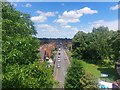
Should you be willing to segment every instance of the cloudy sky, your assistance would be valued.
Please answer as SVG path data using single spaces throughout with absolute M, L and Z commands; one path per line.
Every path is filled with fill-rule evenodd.
M 78 31 L 91 32 L 92 28 L 94 27 L 98 27 L 102 25 L 106 26 L 110 28 L 110 30 L 117 30 L 118 28 L 118 10 L 120 7 L 118 7 L 117 2 L 106 2 L 108 3 L 102 2 L 71 2 L 73 3 L 67 2 L 63 2 L 65 3 L 59 2 L 48 2 L 50 3 L 44 2 L 15 2 L 13 3 L 12 3 L 17 10 L 27 13 L 31 15 L 31 20 L 35 23 L 34 25 L 38 33 L 36 36 L 40 38 L 46 37 L 47 38 L 72 38 Z

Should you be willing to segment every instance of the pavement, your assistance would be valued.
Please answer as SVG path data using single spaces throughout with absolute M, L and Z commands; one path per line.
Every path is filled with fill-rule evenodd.
M 55 65 L 54 72 L 54 76 L 56 80 L 60 82 L 60 87 L 63 88 L 64 86 L 65 77 L 67 70 L 68 67 L 70 63 L 69 59 L 66 53 L 64 48 L 61 46 L 60 47 L 61 50 L 57 52 Z M 58 61 L 58 58 L 59 56 L 61 61 Z M 58 63 L 60 66 L 60 68 L 57 67 Z M 60 53 L 60 55 L 57 54 Z M 66 61 L 65 59 L 66 57 Z

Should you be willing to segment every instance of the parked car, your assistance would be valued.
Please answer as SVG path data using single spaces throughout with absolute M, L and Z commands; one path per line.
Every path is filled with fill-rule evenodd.
M 57 49 L 60 51 L 61 51 L 61 48 Z
M 58 57 L 58 61 L 61 61 L 60 58 L 61 57 Z
M 60 57 L 58 57 L 58 60 L 60 60 Z
M 60 52 L 57 54 L 60 55 Z
M 60 64 L 57 64 L 57 68 L 60 68 Z

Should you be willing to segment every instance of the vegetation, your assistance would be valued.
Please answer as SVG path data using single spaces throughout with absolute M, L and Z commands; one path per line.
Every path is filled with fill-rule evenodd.
M 73 60 L 71 63 L 71 65 L 68 70 L 67 73 L 67 75 L 65 79 L 66 79 L 65 84 L 65 86 L 63 87 L 68 88 L 75 88 L 79 89 L 82 88 L 79 82 L 79 81 L 83 74 L 84 73 L 81 66 L 80 62 L 77 60 Z
M 120 59 L 120 31 L 111 31 L 107 28 L 109 27 L 100 26 L 102 27 L 94 28 L 93 29 L 91 33 L 87 33 L 80 31 L 75 35 L 72 41 L 73 44 L 72 49 L 72 59 L 76 59 L 75 60 L 71 60 L 71 67 L 68 68 L 68 72 L 65 83 L 65 87 L 68 88 L 78 88 L 82 89 L 89 88 L 98 88 L 98 85 L 99 79 L 104 80 L 106 80 L 110 82 L 112 81 L 112 82 L 116 80 L 118 77 L 118 75 L 114 67 L 116 60 Z M 107 74 L 108 74 L 108 78 L 101 78 L 100 76 L 102 73 Z M 78 72 L 79 73 L 80 73 L 83 72 L 80 76 L 76 76 Z M 77 67 L 81 67 L 79 70 Z M 76 67 L 77 68 L 73 68 L 75 65 Z M 75 86 L 73 82 L 77 83 L 75 84 Z M 73 62 L 77 62 L 73 64 Z M 76 78 L 77 77 L 79 78 Z
M 119 56 L 117 55 L 120 55 L 119 50 L 120 52 L 120 46 L 118 42 L 120 41 L 120 36 L 119 38 L 120 33 L 115 31 L 108 31 L 110 30 L 106 27 L 100 26 L 102 27 L 97 28 L 93 28 L 92 32 L 90 33 L 85 33 L 81 31 L 80 31 L 74 36 L 73 41 L 73 57 L 80 59 L 85 60 L 88 62 L 94 63 L 97 64 L 103 63 L 101 62 L 106 59 L 108 60 L 112 60 L 115 61 L 119 59 Z
M 40 58 L 38 53 L 39 41 L 34 37 L 32 36 L 36 34 L 36 32 L 34 28 L 33 23 L 30 19 L 30 15 L 22 13 L 22 12 L 16 10 L 10 3 L 6 2 L 2 2 L 2 42 L 2 52 L 3 70 L 3 82 L 2 87 L 5 88 L 41 88 L 39 87 L 45 88 L 49 88 L 53 87 L 54 82 L 51 68 L 46 68 L 47 64 L 46 63 L 40 64 L 38 62 L 39 58 Z
M 93 89 L 98 88 L 97 85 L 98 85 L 97 82 L 98 78 L 93 75 L 92 73 L 88 72 L 86 72 L 85 68 L 83 66 L 82 62 L 79 60 L 75 60 L 77 59 L 73 60 L 72 59 L 71 65 L 68 69 L 66 78 L 65 79 L 65 83 L 64 87 L 67 88 L 71 88 L 85 90 L 87 88 L 95 88 Z

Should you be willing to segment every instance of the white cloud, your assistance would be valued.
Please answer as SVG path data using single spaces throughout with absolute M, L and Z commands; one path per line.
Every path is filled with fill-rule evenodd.
M 53 16 L 55 16 L 55 13 L 53 12 L 43 12 L 38 10 L 38 11 L 35 12 L 39 14 L 40 14 L 40 15 L 48 17 Z
M 74 27 L 71 28 L 71 29 L 76 32 L 80 31 L 77 29 L 79 28 Z
M 70 25 L 67 25 L 63 26 L 60 27 L 64 28 L 71 28 L 71 26 Z
M 58 17 L 60 18 L 54 21 L 62 25 L 65 25 L 69 23 L 73 23 L 80 22 L 79 18 L 80 20 L 80 16 L 81 17 L 85 14 L 93 14 L 98 12 L 95 10 L 91 10 L 90 8 L 86 7 L 82 8 L 84 9 L 76 10 L 67 11 L 63 12 L 64 13 L 60 16 Z
M 43 16 L 35 16 L 30 18 L 32 19 L 31 20 L 34 22 L 45 22 L 47 19 L 47 17 Z
M 89 24 L 87 24 L 89 25 L 84 28 L 81 29 L 86 32 L 91 32 L 93 28 L 93 27 L 97 28 L 101 26 L 104 26 L 109 28 L 109 30 L 114 30 L 114 31 L 118 30 L 118 20 L 108 21 L 103 20 L 99 20 L 92 22 Z
M 106 26 L 111 30 L 116 30 L 114 31 L 118 30 L 118 20 L 110 21 L 99 20 L 92 23 L 94 24 L 91 26 L 97 27 L 102 26 Z
M 31 17 L 31 20 L 34 22 L 41 22 L 39 23 L 44 22 L 46 21 L 48 17 L 52 17 L 55 16 L 56 13 L 59 13 L 57 12 L 43 12 L 38 10 L 38 11 L 35 12 L 39 14 L 38 16 Z
M 63 27 L 58 29 L 54 26 L 46 24 L 41 24 L 36 27 L 37 29 L 38 35 L 37 33 L 36 37 L 41 37 L 54 38 L 59 38 L 57 37 L 62 38 L 66 38 L 64 37 L 70 38 L 74 37 L 74 36 L 78 31 L 79 30 L 75 27 L 69 26 L 71 25 L 66 25 Z
M 120 5 L 116 5 L 109 8 L 112 10 L 116 10 L 120 9 Z
M 52 26 L 47 24 L 41 24 L 37 26 L 37 27 L 41 29 L 41 30 L 47 32 L 45 31 L 50 32 L 58 32 L 58 30 Z
M 91 8 L 85 7 L 83 9 L 77 10 L 78 13 L 89 14 L 99 13 L 98 12 L 97 10 L 91 10 Z
M 31 7 L 32 5 L 28 3 L 24 6 L 27 7 Z

